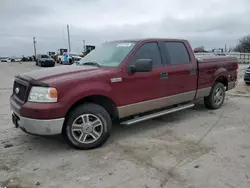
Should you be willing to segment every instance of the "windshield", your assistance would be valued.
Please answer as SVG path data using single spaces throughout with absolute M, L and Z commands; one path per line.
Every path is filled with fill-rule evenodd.
M 49 56 L 47 55 L 41 55 L 41 58 L 49 58 Z
M 92 65 L 88 63 L 95 63 L 102 67 L 118 67 L 125 58 L 133 48 L 136 44 L 136 42 L 107 42 L 102 44 L 94 50 L 92 51 L 80 60 L 79 63 L 81 65 Z

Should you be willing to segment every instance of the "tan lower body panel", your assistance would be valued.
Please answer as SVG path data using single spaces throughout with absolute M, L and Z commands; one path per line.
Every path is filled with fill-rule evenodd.
M 121 118 L 133 115 L 138 114 L 152 110 L 161 108 L 184 102 L 190 101 L 194 99 L 196 92 L 197 91 L 192 91 L 190 92 L 184 93 L 166 97 L 137 103 L 124 106 L 118 107 L 119 117 Z
M 128 105 L 118 107 L 119 118 L 122 118 L 146 112 L 153 110 L 162 108 L 173 105 L 178 104 L 185 102 L 191 101 L 195 99 L 197 99 L 208 96 L 210 92 L 211 88 L 210 86 L 209 88 L 205 88 L 197 90 L 197 94 L 196 91 L 192 91 L 175 95 L 170 96 L 146 101 Z M 196 94 L 196 98 L 195 96 Z
M 199 89 L 197 90 L 196 99 L 203 98 L 201 97 L 206 97 L 210 94 L 211 88 L 212 87 L 207 87 L 209 88 L 205 88 Z

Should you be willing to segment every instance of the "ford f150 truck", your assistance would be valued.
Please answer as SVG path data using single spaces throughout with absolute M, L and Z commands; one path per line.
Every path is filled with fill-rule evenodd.
M 198 100 L 204 98 L 205 107 L 212 109 L 217 109 L 221 107 L 224 101 L 226 91 L 234 88 L 237 82 L 238 63 L 236 58 L 226 56 L 222 57 L 201 57 L 197 60 L 187 40 L 169 39 L 142 39 L 140 40 L 126 40 L 107 42 L 102 44 L 83 58 L 76 64 L 51 68 L 44 70 L 38 70 L 18 75 L 14 82 L 13 93 L 10 98 L 10 105 L 13 112 L 12 119 L 15 126 L 30 134 L 37 135 L 49 135 L 62 134 L 71 146 L 80 149 L 91 149 L 99 147 L 106 142 L 109 137 L 114 122 L 129 125 L 174 112 L 193 107 Z

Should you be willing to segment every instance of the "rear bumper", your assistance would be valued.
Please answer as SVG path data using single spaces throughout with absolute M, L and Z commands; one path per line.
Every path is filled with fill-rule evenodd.
M 18 115 L 14 112 L 13 111 L 12 118 L 14 124 L 13 115 L 15 120 L 16 118 L 16 122 L 15 124 L 16 128 L 19 128 L 25 132 L 30 134 L 37 135 L 54 135 L 61 134 L 63 126 L 64 120 L 64 118 L 52 119 L 42 120 L 38 119 L 34 119 L 23 117 L 19 115 Z
M 228 87 L 227 90 L 231 90 L 231 89 L 235 88 L 238 82 L 237 80 L 235 81 L 233 81 L 228 83 Z

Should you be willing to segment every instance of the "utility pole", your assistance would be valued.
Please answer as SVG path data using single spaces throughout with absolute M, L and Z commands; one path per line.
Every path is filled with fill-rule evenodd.
M 227 44 L 225 44 L 225 52 L 227 52 L 227 48 L 228 50 L 227 45 Z
M 83 52 L 87 51 L 86 50 L 85 44 L 85 40 L 83 40 Z
M 68 37 L 68 44 L 69 52 L 71 52 L 70 38 L 69 29 L 69 25 L 67 25 L 67 29 Z
M 36 44 L 37 42 L 35 37 L 33 37 L 34 50 L 34 53 L 36 59 Z

